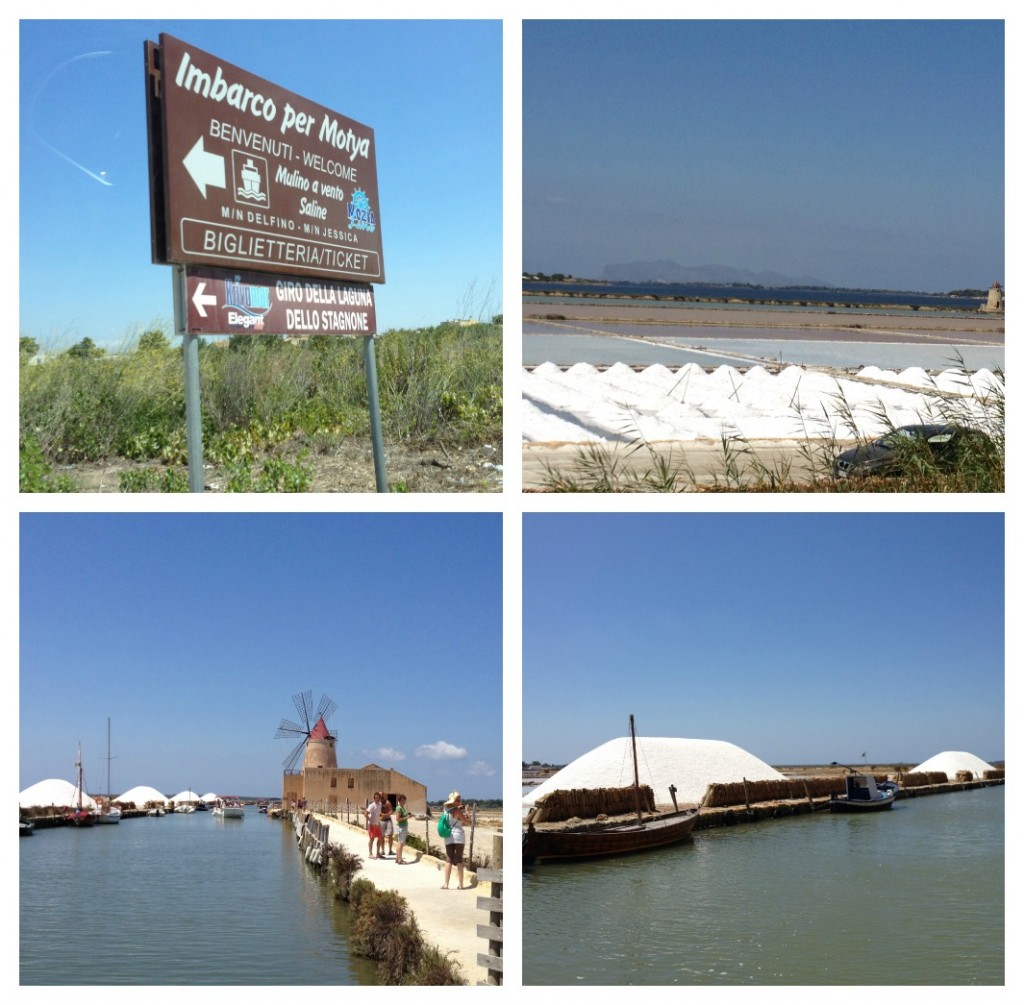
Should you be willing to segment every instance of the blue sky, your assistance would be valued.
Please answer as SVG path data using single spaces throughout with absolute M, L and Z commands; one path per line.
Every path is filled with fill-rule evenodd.
M 523 758 L 562 764 L 615 737 L 628 735 L 628 714 L 635 713 L 639 735 L 726 740 L 773 764 L 848 762 L 920 762 L 944 750 L 964 750 L 990 761 L 1004 757 L 1003 514 L 527 514 L 523 531 Z
M 143 43 L 168 33 L 305 98 L 375 129 L 381 227 L 387 283 L 377 287 L 378 330 L 431 325 L 452 317 L 489 317 L 501 311 L 502 225 L 502 34 L 500 21 L 53 21 L 20 22 L 20 333 L 55 348 L 89 337 L 98 344 L 117 347 L 154 324 L 172 326 L 171 269 L 151 264 Z
M 270 796 L 280 793 L 282 762 L 295 744 L 273 738 L 281 718 L 298 719 L 291 695 L 310 689 L 315 703 L 324 692 L 339 704 L 329 725 L 338 732 L 338 765 L 357 767 L 375 761 L 425 783 L 433 800 L 456 788 L 469 798 L 500 798 L 502 742 L 502 539 L 500 514 L 24 514 L 21 519 L 20 789 L 46 778 L 73 778 L 76 744 L 81 740 L 87 788 L 105 789 L 107 716 L 112 719 L 114 790 L 147 783 L 169 794 L 184 789 Z
M 718 264 L 818 278 L 830 284 L 935 291 L 1004 282 L 1003 26 L 1001 21 L 531 21 L 523 24 L 523 269 L 597 277 L 607 264 L 670 259 L 684 265 Z

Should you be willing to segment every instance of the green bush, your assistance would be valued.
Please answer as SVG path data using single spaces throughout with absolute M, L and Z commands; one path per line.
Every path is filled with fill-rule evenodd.
M 466 981 L 462 977 L 460 964 L 451 958 L 451 954 L 445 954 L 437 946 L 424 946 L 420 959 L 419 965 L 407 982 L 418 986 L 465 985 Z
M 367 878 L 349 879 L 347 900 L 355 916 L 351 937 L 352 950 L 359 955 L 376 962 L 382 982 L 388 985 L 464 985 L 459 964 L 437 948 L 426 943 L 404 897 L 393 891 L 378 890 Z M 337 868 L 346 874 L 354 862 L 361 865 L 358 856 L 345 852 Z M 327 866 L 328 874 L 335 868 L 334 859 L 336 848 L 332 846 Z
M 335 898 L 343 900 L 350 900 L 350 893 L 355 875 L 362 867 L 362 860 L 360 856 L 339 845 L 328 845 L 325 867 L 329 880 L 335 889 Z
M 121 473 L 119 479 L 119 492 L 127 493 L 164 492 L 164 493 L 189 492 L 188 474 L 182 470 L 170 469 L 159 470 L 147 468 L 127 471 Z
M 38 443 L 33 437 L 24 437 L 19 444 L 19 489 L 23 492 L 73 492 L 75 487 L 67 476 L 55 476 Z

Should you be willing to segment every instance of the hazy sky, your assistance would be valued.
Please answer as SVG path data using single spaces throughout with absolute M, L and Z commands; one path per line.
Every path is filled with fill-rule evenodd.
M 523 24 L 523 269 L 597 276 L 607 264 L 670 259 L 684 265 L 718 264 L 816 277 L 830 284 L 939 291 L 1004 281 L 1004 74 L 1002 21 L 530 21 Z
M 20 790 L 45 778 L 73 779 L 76 744 L 81 741 L 87 789 L 106 789 L 107 716 L 112 719 L 112 786 L 117 793 L 145 783 L 170 795 L 187 787 L 199 792 L 273 796 L 281 792 L 282 763 L 295 744 L 273 738 L 281 718 L 298 719 L 291 695 L 308 689 L 334 698 L 339 708 L 328 725 L 338 732 L 338 766 L 359 767 L 374 761 L 426 784 L 432 800 L 456 788 L 468 797 L 495 798 L 501 795 L 502 719 L 502 520 L 496 514 L 123 514 L 29 514 L 21 518 Z
M 728 740 L 772 764 L 866 761 L 919 763 L 944 750 L 964 750 L 990 761 L 1004 757 L 1004 602 L 1002 514 L 527 514 L 523 531 L 523 759 L 562 764 L 615 737 L 628 735 L 628 714 L 635 713 L 639 735 Z
M 87 336 L 100 344 L 118 346 L 153 323 L 173 323 L 171 268 L 151 264 L 143 44 L 165 32 L 326 108 L 374 128 L 386 283 L 376 288 L 378 329 L 430 325 L 455 316 L 490 316 L 501 311 L 502 225 L 502 30 L 500 21 L 54 21 L 20 22 L 20 332 L 46 345 L 65 345 Z

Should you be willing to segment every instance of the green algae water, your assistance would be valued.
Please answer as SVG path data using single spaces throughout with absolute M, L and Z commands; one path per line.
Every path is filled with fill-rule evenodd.
M 544 865 L 525 870 L 523 884 L 523 980 L 526 985 L 1001 985 L 1004 981 L 1004 790 L 1003 786 L 898 801 L 891 811 L 865 815 L 821 814 L 696 832 L 692 842 L 653 853 L 573 865 Z
M 41 830 L 20 842 L 20 983 L 24 985 L 355 985 L 376 983 L 373 965 L 350 956 L 347 939 L 348 914 L 302 860 L 291 824 L 271 819 L 250 809 L 243 820 L 225 820 L 208 813 L 122 820 L 118 825 Z

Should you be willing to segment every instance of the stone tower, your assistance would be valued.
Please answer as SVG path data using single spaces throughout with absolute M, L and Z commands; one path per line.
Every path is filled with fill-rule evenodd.
M 1003 312 L 1005 309 L 1005 304 L 1004 293 L 999 282 L 994 282 L 992 286 L 988 291 L 987 303 L 981 307 L 981 310 L 987 312 Z
M 336 751 L 335 747 L 336 741 L 327 728 L 322 716 L 317 722 L 309 736 L 304 755 L 303 770 L 311 768 L 337 768 Z

